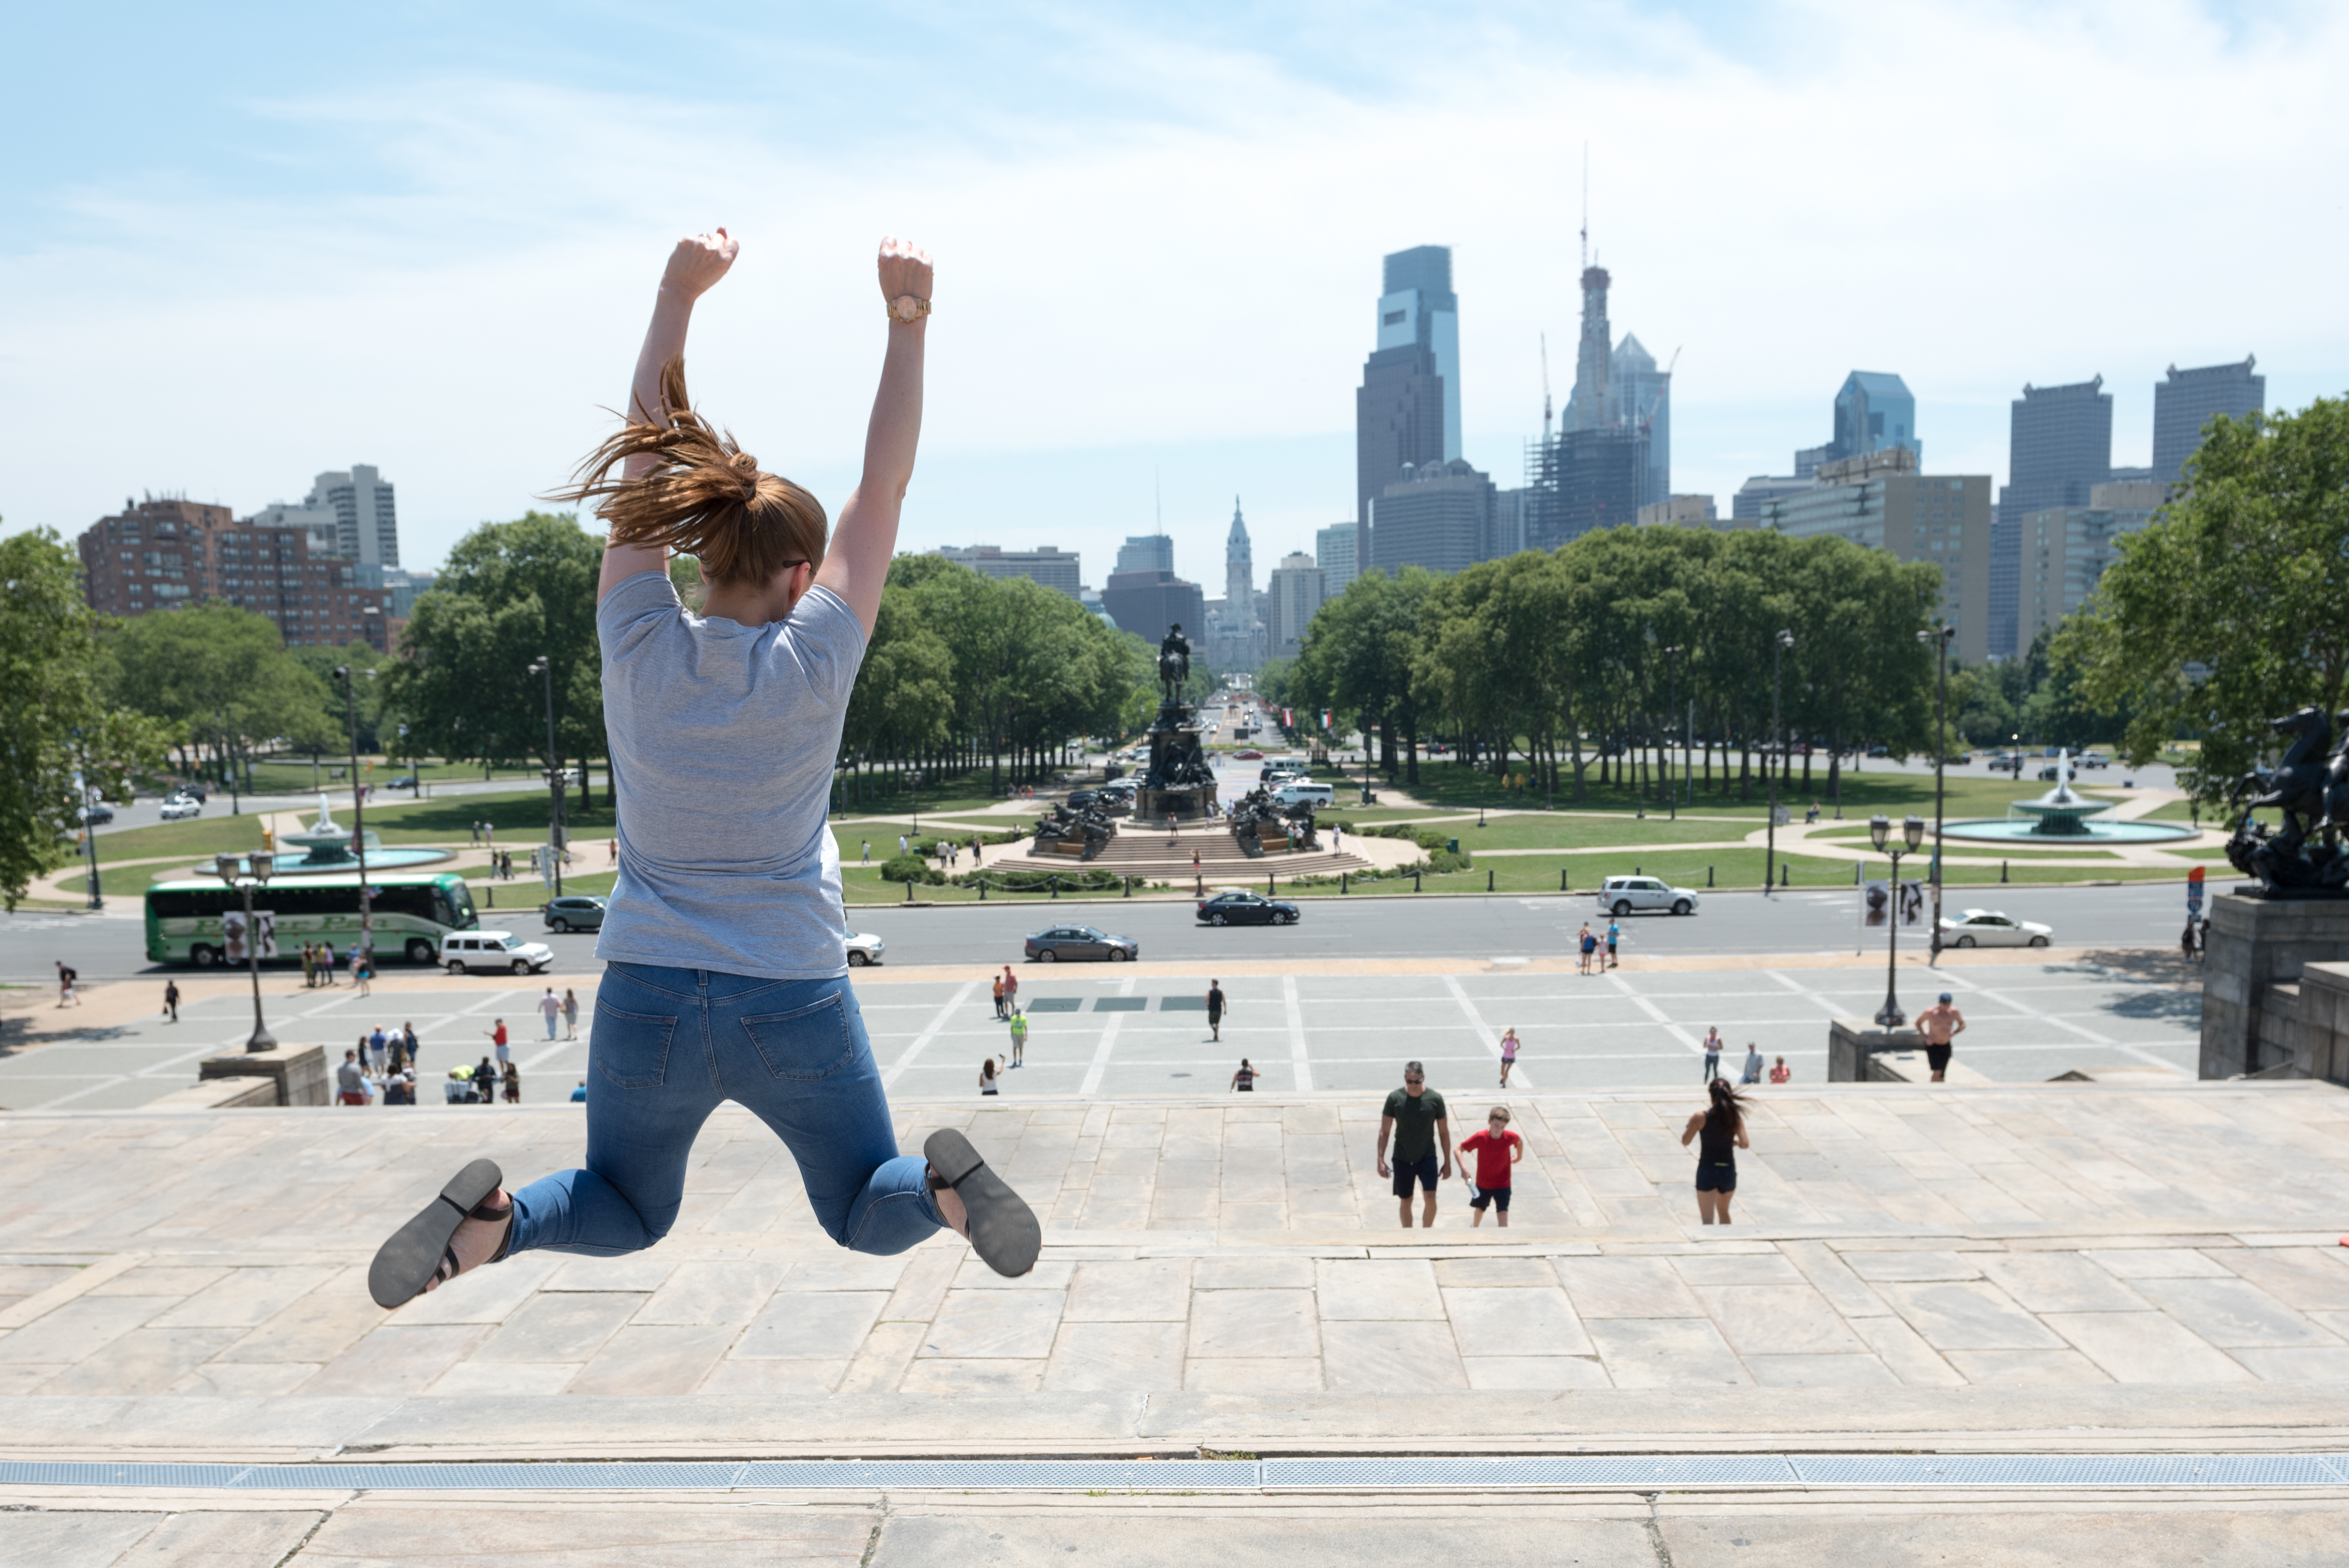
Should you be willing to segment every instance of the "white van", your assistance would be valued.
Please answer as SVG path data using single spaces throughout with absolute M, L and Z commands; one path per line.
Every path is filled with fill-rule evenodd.
M 1299 779 L 1282 784 L 1272 792 L 1272 800 L 1280 805 L 1309 804 L 1317 807 L 1328 807 L 1334 803 L 1334 790 L 1332 785 Z

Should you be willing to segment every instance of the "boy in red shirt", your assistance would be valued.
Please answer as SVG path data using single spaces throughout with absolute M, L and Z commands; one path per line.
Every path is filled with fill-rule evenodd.
M 1495 1107 L 1489 1115 L 1487 1130 L 1473 1135 L 1460 1145 L 1463 1175 L 1468 1175 L 1467 1156 L 1474 1152 L 1476 1161 L 1472 1183 L 1474 1187 L 1472 1229 L 1480 1225 L 1488 1203 L 1498 1208 L 1498 1226 L 1507 1228 L 1514 1163 L 1524 1156 L 1524 1141 L 1520 1135 L 1507 1130 L 1511 1115 L 1506 1107 Z

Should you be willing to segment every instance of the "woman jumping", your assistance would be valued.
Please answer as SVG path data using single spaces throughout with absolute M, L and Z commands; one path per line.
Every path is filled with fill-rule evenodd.
M 1036 1216 L 956 1130 L 934 1133 L 921 1155 L 901 1155 L 846 965 L 839 854 L 825 817 L 844 712 L 879 607 L 917 445 L 932 265 L 913 245 L 885 240 L 877 261 L 889 335 L 860 479 L 827 548 L 825 511 L 812 494 L 760 465 L 690 407 L 681 360 L 692 304 L 731 267 L 738 243 L 722 230 L 680 241 L 669 259 L 636 367 L 627 423 L 589 458 L 563 499 L 592 501 L 610 528 L 597 591 L 605 717 L 618 799 L 619 869 L 596 953 L 608 965 L 594 1008 L 585 1163 L 507 1193 L 497 1164 L 476 1159 L 378 1250 L 368 1280 L 374 1300 L 393 1308 L 474 1268 L 531 1248 L 607 1257 L 647 1248 L 669 1231 L 681 1207 L 688 1152 L 700 1125 L 723 1099 L 743 1104 L 778 1133 L 794 1156 L 813 1212 L 835 1243 L 864 1253 L 898 1253 L 949 1225 L 999 1274 L 1027 1274 L 1041 1245 Z M 685 611 L 667 573 L 671 549 L 697 557 L 709 593 L 701 614 Z

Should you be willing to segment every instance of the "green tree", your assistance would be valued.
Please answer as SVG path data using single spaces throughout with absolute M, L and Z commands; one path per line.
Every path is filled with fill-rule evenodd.
M 321 743 L 333 750 L 340 737 L 328 710 L 332 697 L 326 684 L 286 648 L 278 627 L 263 616 L 214 601 L 168 613 L 154 613 L 123 621 L 106 637 L 111 700 L 171 727 L 184 773 L 229 772 L 260 750 L 282 742 L 303 751 Z
M 109 704 L 100 689 L 102 620 L 88 610 L 79 588 L 79 558 L 51 531 L 41 528 L 0 539 L 0 901 L 13 913 L 34 878 L 66 862 L 79 825 L 76 776 L 90 789 L 118 791 L 132 772 L 160 764 L 163 749 L 162 727 L 151 718 Z
M 2199 738 L 2201 757 L 2184 775 L 2199 801 L 2215 804 L 2226 799 L 2234 780 L 2277 752 L 2267 720 L 2311 704 L 2331 715 L 2349 706 L 2349 400 L 2320 398 L 2296 414 L 2212 419 L 2176 499 L 2143 531 L 2123 538 L 2087 608 L 2056 641 L 2078 663 L 2090 701 L 2127 717 L 2123 748 L 2128 761 L 2142 764 L 2176 738 Z
M 606 754 L 595 614 L 602 542 L 580 528 L 575 515 L 531 512 L 511 522 L 481 524 L 459 542 L 432 590 L 419 596 L 406 633 L 401 661 L 388 671 L 383 700 L 410 724 L 412 745 L 443 756 L 484 761 L 541 756 L 551 769 Z M 551 659 L 554 727 L 554 755 L 547 755 L 546 687 L 528 666 L 542 655 Z M 588 803 L 587 771 L 581 768 L 582 803 Z

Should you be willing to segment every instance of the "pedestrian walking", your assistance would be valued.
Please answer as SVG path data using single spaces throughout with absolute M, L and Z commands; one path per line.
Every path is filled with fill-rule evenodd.
M 1230 1088 L 1232 1092 L 1253 1092 L 1254 1078 L 1258 1075 L 1247 1058 L 1243 1057 L 1232 1078 Z
M 1702 1043 L 1704 1057 L 1703 1081 L 1709 1082 L 1719 1077 L 1719 1063 L 1723 1046 L 1717 1026 L 1711 1026 Z
M 617 866 L 617 852 L 616 837 L 607 838 L 607 863 L 614 866 Z
M 521 1078 L 518 1065 L 509 1061 L 504 1068 L 502 1078 L 502 1098 L 506 1104 L 521 1104 Z
M 1951 993 L 1940 993 L 1936 1006 L 1920 1012 L 1916 1020 L 1916 1026 L 1926 1040 L 1928 1062 L 1932 1083 L 1943 1082 L 1952 1053 L 1954 1037 L 1967 1027 L 1962 1013 L 1952 1005 Z
M 2181 934 L 2181 954 L 2185 963 L 2191 964 L 2195 961 L 2197 951 L 2197 923 L 2190 916 Z
M 1589 927 L 1588 923 L 1585 922 L 1578 934 L 1577 942 L 1579 955 L 1578 973 L 1588 975 L 1595 973 L 1594 965 L 1598 939 Z
M 982 1096 L 995 1096 L 999 1094 L 999 1083 L 998 1058 L 993 1056 L 983 1057 L 980 1070 L 978 1091 Z
M 176 1024 L 179 1020 L 179 1008 L 181 994 L 174 979 L 167 978 L 163 1000 L 163 1010 L 170 1022 Z
M 1783 1055 L 1775 1058 L 1769 1074 L 1769 1082 L 1773 1085 L 1784 1085 L 1791 1080 L 1791 1071 Z
M 1009 965 L 1005 965 L 1003 971 L 1006 1006 L 1012 1010 L 1018 1010 L 1017 997 L 1019 983 L 1016 974 Z
M 899 837 L 900 851 L 901 856 L 910 851 L 906 835 L 901 833 Z
M 347 1106 L 365 1105 L 367 1099 L 364 1075 L 358 1062 L 358 1054 L 356 1048 L 347 1049 L 345 1061 L 336 1068 L 337 1103 Z
M 305 988 L 314 988 L 316 984 L 316 954 L 315 944 L 305 940 L 301 946 L 300 958 L 305 978 Z
M 1006 1020 L 1008 1016 L 1006 1003 L 1005 980 L 1003 974 L 991 976 L 991 988 L 995 1016 L 999 1021 Z
M 1226 995 L 1220 988 L 1219 980 L 1211 978 L 1210 986 L 1206 997 L 1206 1006 L 1212 1040 L 1220 1041 L 1220 1024 L 1226 1009 Z
M 1606 968 L 1611 970 L 1618 967 L 1618 951 L 1620 935 L 1620 926 L 1611 916 L 1605 930 Z
M 319 970 L 322 985 L 327 988 L 334 988 L 336 983 L 337 960 L 331 940 L 321 940 L 319 957 Z
M 502 1065 L 510 1059 L 510 1049 L 508 1031 L 502 1018 L 493 1019 L 493 1029 L 482 1032 L 492 1040 L 493 1050 L 497 1062 Z M 486 1056 L 483 1059 L 484 1066 L 488 1065 L 489 1059 Z
M 479 820 L 475 820 L 470 823 L 471 830 L 471 842 L 476 848 L 480 845 L 481 841 L 481 824 Z
M 372 972 L 367 955 L 362 947 L 353 946 L 349 960 L 354 985 L 361 995 L 371 995 L 371 985 Z
M 1700 1140 L 1695 1185 L 1700 1215 L 1704 1225 L 1731 1223 L 1730 1203 L 1736 1186 L 1735 1148 L 1750 1148 L 1743 1115 L 1743 1102 L 1736 1090 L 1724 1079 L 1714 1078 L 1708 1083 L 1710 1108 L 1691 1116 L 1680 1140 L 1684 1149 L 1692 1140 Z
M 501 1068 L 492 1064 L 489 1057 L 484 1057 L 473 1070 L 471 1080 L 476 1092 L 478 1103 L 494 1105 L 502 1074 Z
M 1024 1065 L 1024 1046 L 1030 1030 L 1024 1012 L 1015 1010 L 1009 1017 L 1009 1032 L 1012 1047 L 1009 1067 L 1019 1068 Z
M 1509 1075 L 1516 1061 L 1519 1047 L 1518 1037 L 1513 1026 L 1505 1030 L 1500 1043 L 1501 1059 L 1500 1084 L 1505 1089 L 1507 1086 Z
M 551 1041 L 557 1037 L 557 1020 L 562 1011 L 562 1003 L 550 986 L 545 988 L 543 995 L 536 1004 L 543 1021 L 547 1039 Z
M 902 1155 L 841 945 L 837 855 L 817 856 L 851 688 L 878 613 L 917 442 L 931 269 L 926 255 L 891 240 L 878 264 L 892 321 L 864 468 L 833 527 L 812 495 L 753 460 L 690 407 L 681 367 L 692 303 L 731 266 L 737 242 L 721 231 L 680 241 L 658 292 L 623 426 L 585 465 L 564 499 L 592 501 L 607 527 L 595 603 L 610 776 L 635 847 L 605 917 L 595 1057 L 608 1085 L 587 1102 L 587 1169 L 556 1171 L 510 1193 L 493 1161 L 470 1163 L 377 1252 L 368 1284 L 378 1304 L 393 1308 L 474 1268 L 535 1248 L 621 1256 L 665 1236 L 682 1207 L 693 1136 L 722 1099 L 737 1099 L 784 1138 L 819 1223 L 843 1248 L 898 1254 L 949 1225 L 999 1274 L 1025 1275 L 1042 1244 L 1035 1214 L 956 1130 L 934 1131 L 919 1154 Z M 685 611 L 668 573 L 671 548 L 699 562 L 707 616 Z M 701 1049 L 669 1048 L 693 1029 Z
M 485 820 L 481 824 L 482 842 L 494 847 L 494 827 L 493 823 Z
M 59 1008 L 81 1005 L 76 991 L 78 970 L 61 961 L 56 961 L 59 989 L 59 999 L 57 1005 Z
M 388 1070 L 388 1059 L 389 1037 L 378 1025 L 366 1037 L 368 1061 L 379 1078 Z
M 1495 1106 L 1489 1114 L 1485 1130 L 1474 1134 L 1461 1143 L 1462 1174 L 1472 1185 L 1472 1228 L 1479 1227 L 1488 1206 L 1497 1210 L 1497 1227 L 1508 1228 L 1513 1164 L 1524 1158 L 1524 1138 L 1509 1130 L 1510 1113 L 1506 1107 Z M 1475 1172 L 1471 1177 L 1466 1161 L 1472 1154 L 1475 1160 Z
M 1423 1063 L 1414 1060 L 1405 1063 L 1403 1087 L 1391 1091 L 1383 1106 L 1376 1155 L 1376 1170 L 1381 1178 L 1391 1178 L 1402 1228 L 1413 1227 L 1411 1201 L 1414 1181 L 1423 1191 L 1422 1228 L 1431 1228 L 1437 1210 L 1439 1182 L 1451 1178 L 1452 1147 L 1444 1102 L 1440 1093 L 1425 1087 Z M 1394 1159 L 1388 1160 L 1391 1138 Z
M 867 839 L 860 841 L 860 864 L 870 864 L 870 842 Z
M 1762 1082 L 1765 1064 L 1756 1043 L 1749 1042 L 1749 1047 L 1743 1067 L 1740 1081 L 1741 1085 L 1757 1085 Z
M 410 1067 L 414 1067 L 419 1059 L 419 1039 L 411 1021 L 404 1022 L 400 1032 L 402 1049 Z
M 577 1039 L 576 1026 L 579 1011 L 579 1003 L 574 989 L 566 987 L 562 1003 L 562 1008 L 565 1023 L 565 1039 L 574 1041 Z

